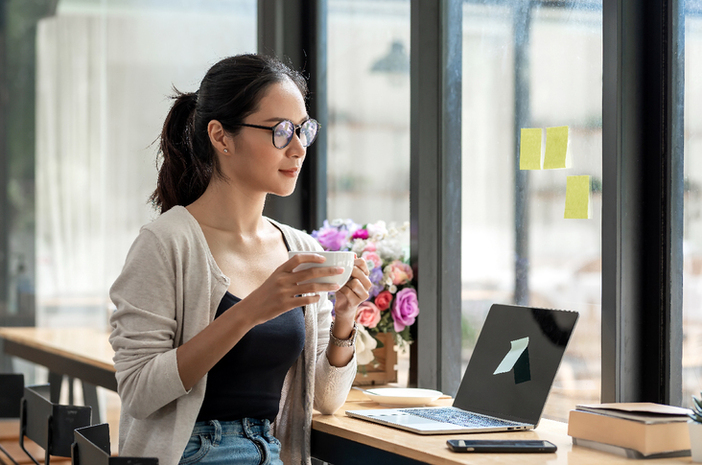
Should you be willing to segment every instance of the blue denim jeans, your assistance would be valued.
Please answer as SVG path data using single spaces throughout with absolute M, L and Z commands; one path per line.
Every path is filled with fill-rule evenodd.
M 280 458 L 280 442 L 270 433 L 270 421 L 245 418 L 241 420 L 221 422 L 214 420 L 196 423 L 193 432 L 180 460 L 179 465 L 199 464 L 204 465 L 282 465 Z

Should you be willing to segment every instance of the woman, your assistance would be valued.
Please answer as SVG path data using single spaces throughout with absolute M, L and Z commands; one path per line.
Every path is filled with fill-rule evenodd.
M 288 260 L 288 250 L 321 251 L 321 247 L 307 234 L 262 216 L 267 194 L 286 196 L 292 194 L 309 145 L 314 141 L 319 125 L 308 116 L 305 104 L 307 90 L 304 78 L 277 60 L 253 54 L 226 58 L 209 69 L 196 93 L 178 93 L 164 124 L 159 147 L 163 158 L 153 199 L 162 215 L 142 229 L 129 252 L 122 272 L 109 292 L 117 308 L 111 319 L 115 366 L 122 406 L 120 425 L 120 455 L 158 457 L 161 465 L 209 464 L 310 463 L 309 448 L 312 408 L 329 415 L 343 405 L 355 375 L 354 319 L 357 306 L 366 299 L 371 285 L 365 261 L 357 258 L 350 280 L 342 287 L 334 284 L 297 284 L 312 278 L 342 273 L 340 268 L 326 267 L 294 271 L 303 262 L 324 262 L 319 254 L 302 254 Z M 336 292 L 334 325 L 327 292 Z

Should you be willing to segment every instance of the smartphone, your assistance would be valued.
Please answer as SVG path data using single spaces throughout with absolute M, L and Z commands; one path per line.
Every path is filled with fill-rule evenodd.
M 556 452 L 557 448 L 553 443 L 543 440 L 480 440 L 458 439 L 451 439 L 446 441 L 449 449 L 455 452 L 498 453 L 549 453 Z

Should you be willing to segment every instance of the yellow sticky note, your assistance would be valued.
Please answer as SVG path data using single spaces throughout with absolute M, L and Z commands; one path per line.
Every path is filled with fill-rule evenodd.
M 568 147 L 569 143 L 569 126 L 562 126 L 560 127 L 550 127 L 546 128 L 546 133 L 545 154 L 544 158 L 543 169 L 556 169 L 571 168 L 571 163 Z
M 543 132 L 541 128 L 522 128 L 520 138 L 520 170 L 541 170 L 543 163 L 541 145 L 542 147 L 542 134 Z
M 580 175 L 578 176 L 567 176 L 566 199 L 564 217 L 566 219 L 590 219 L 592 215 L 591 213 L 590 190 L 590 175 Z

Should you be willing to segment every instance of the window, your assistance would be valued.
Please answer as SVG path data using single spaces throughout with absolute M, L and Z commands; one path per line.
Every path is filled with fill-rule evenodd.
M 383 221 L 400 225 L 409 221 L 410 121 L 410 70 L 409 55 L 410 33 L 410 0 L 368 1 L 331 0 L 328 4 L 328 123 L 327 180 L 328 187 L 327 206 L 327 219 L 348 218 L 359 224 Z M 398 352 L 398 384 L 407 385 L 409 373 L 409 350 Z M 405 242 L 409 247 L 409 231 Z
M 602 11 L 600 5 L 583 2 L 559 3 L 533 2 L 530 10 L 511 2 L 495 3 L 465 2 L 463 15 L 462 284 L 463 366 L 467 365 L 476 338 L 491 303 L 511 303 L 578 311 L 580 318 L 557 376 L 544 412 L 544 417 L 565 420 L 569 409 L 579 402 L 598 402 L 600 390 L 601 193 Z M 544 128 L 568 126 L 572 167 L 568 169 L 524 171 L 518 169 L 520 128 Z M 590 175 L 592 219 L 564 219 L 567 176 Z
M 702 385 L 702 108 L 696 103 L 702 101 L 702 16 L 698 7 L 696 13 L 692 7 L 685 18 L 685 93 L 684 122 L 685 132 L 684 141 L 685 153 L 684 230 L 683 249 L 684 257 L 683 280 L 683 391 L 682 400 L 683 406 L 690 406 L 692 394 L 699 396 Z
M 222 57 L 256 50 L 256 0 L 218 0 L 177 3 L 164 0 L 145 2 L 118 0 L 89 2 L 76 0 L 59 2 L 56 14 L 38 21 L 36 54 L 37 70 L 36 157 L 37 326 L 80 325 L 104 328 L 111 304 L 106 291 L 119 273 L 130 245 L 138 233 L 139 227 L 157 216 L 148 199 L 156 183 L 156 140 L 170 105 L 173 86 L 182 91 L 195 91 L 209 66 Z
M 369 1 L 330 0 L 328 8 L 328 97 L 329 113 L 328 146 L 328 218 L 350 218 L 360 224 L 381 220 L 401 223 L 409 220 L 409 169 L 410 81 L 409 54 L 410 32 L 410 4 L 409 0 Z

